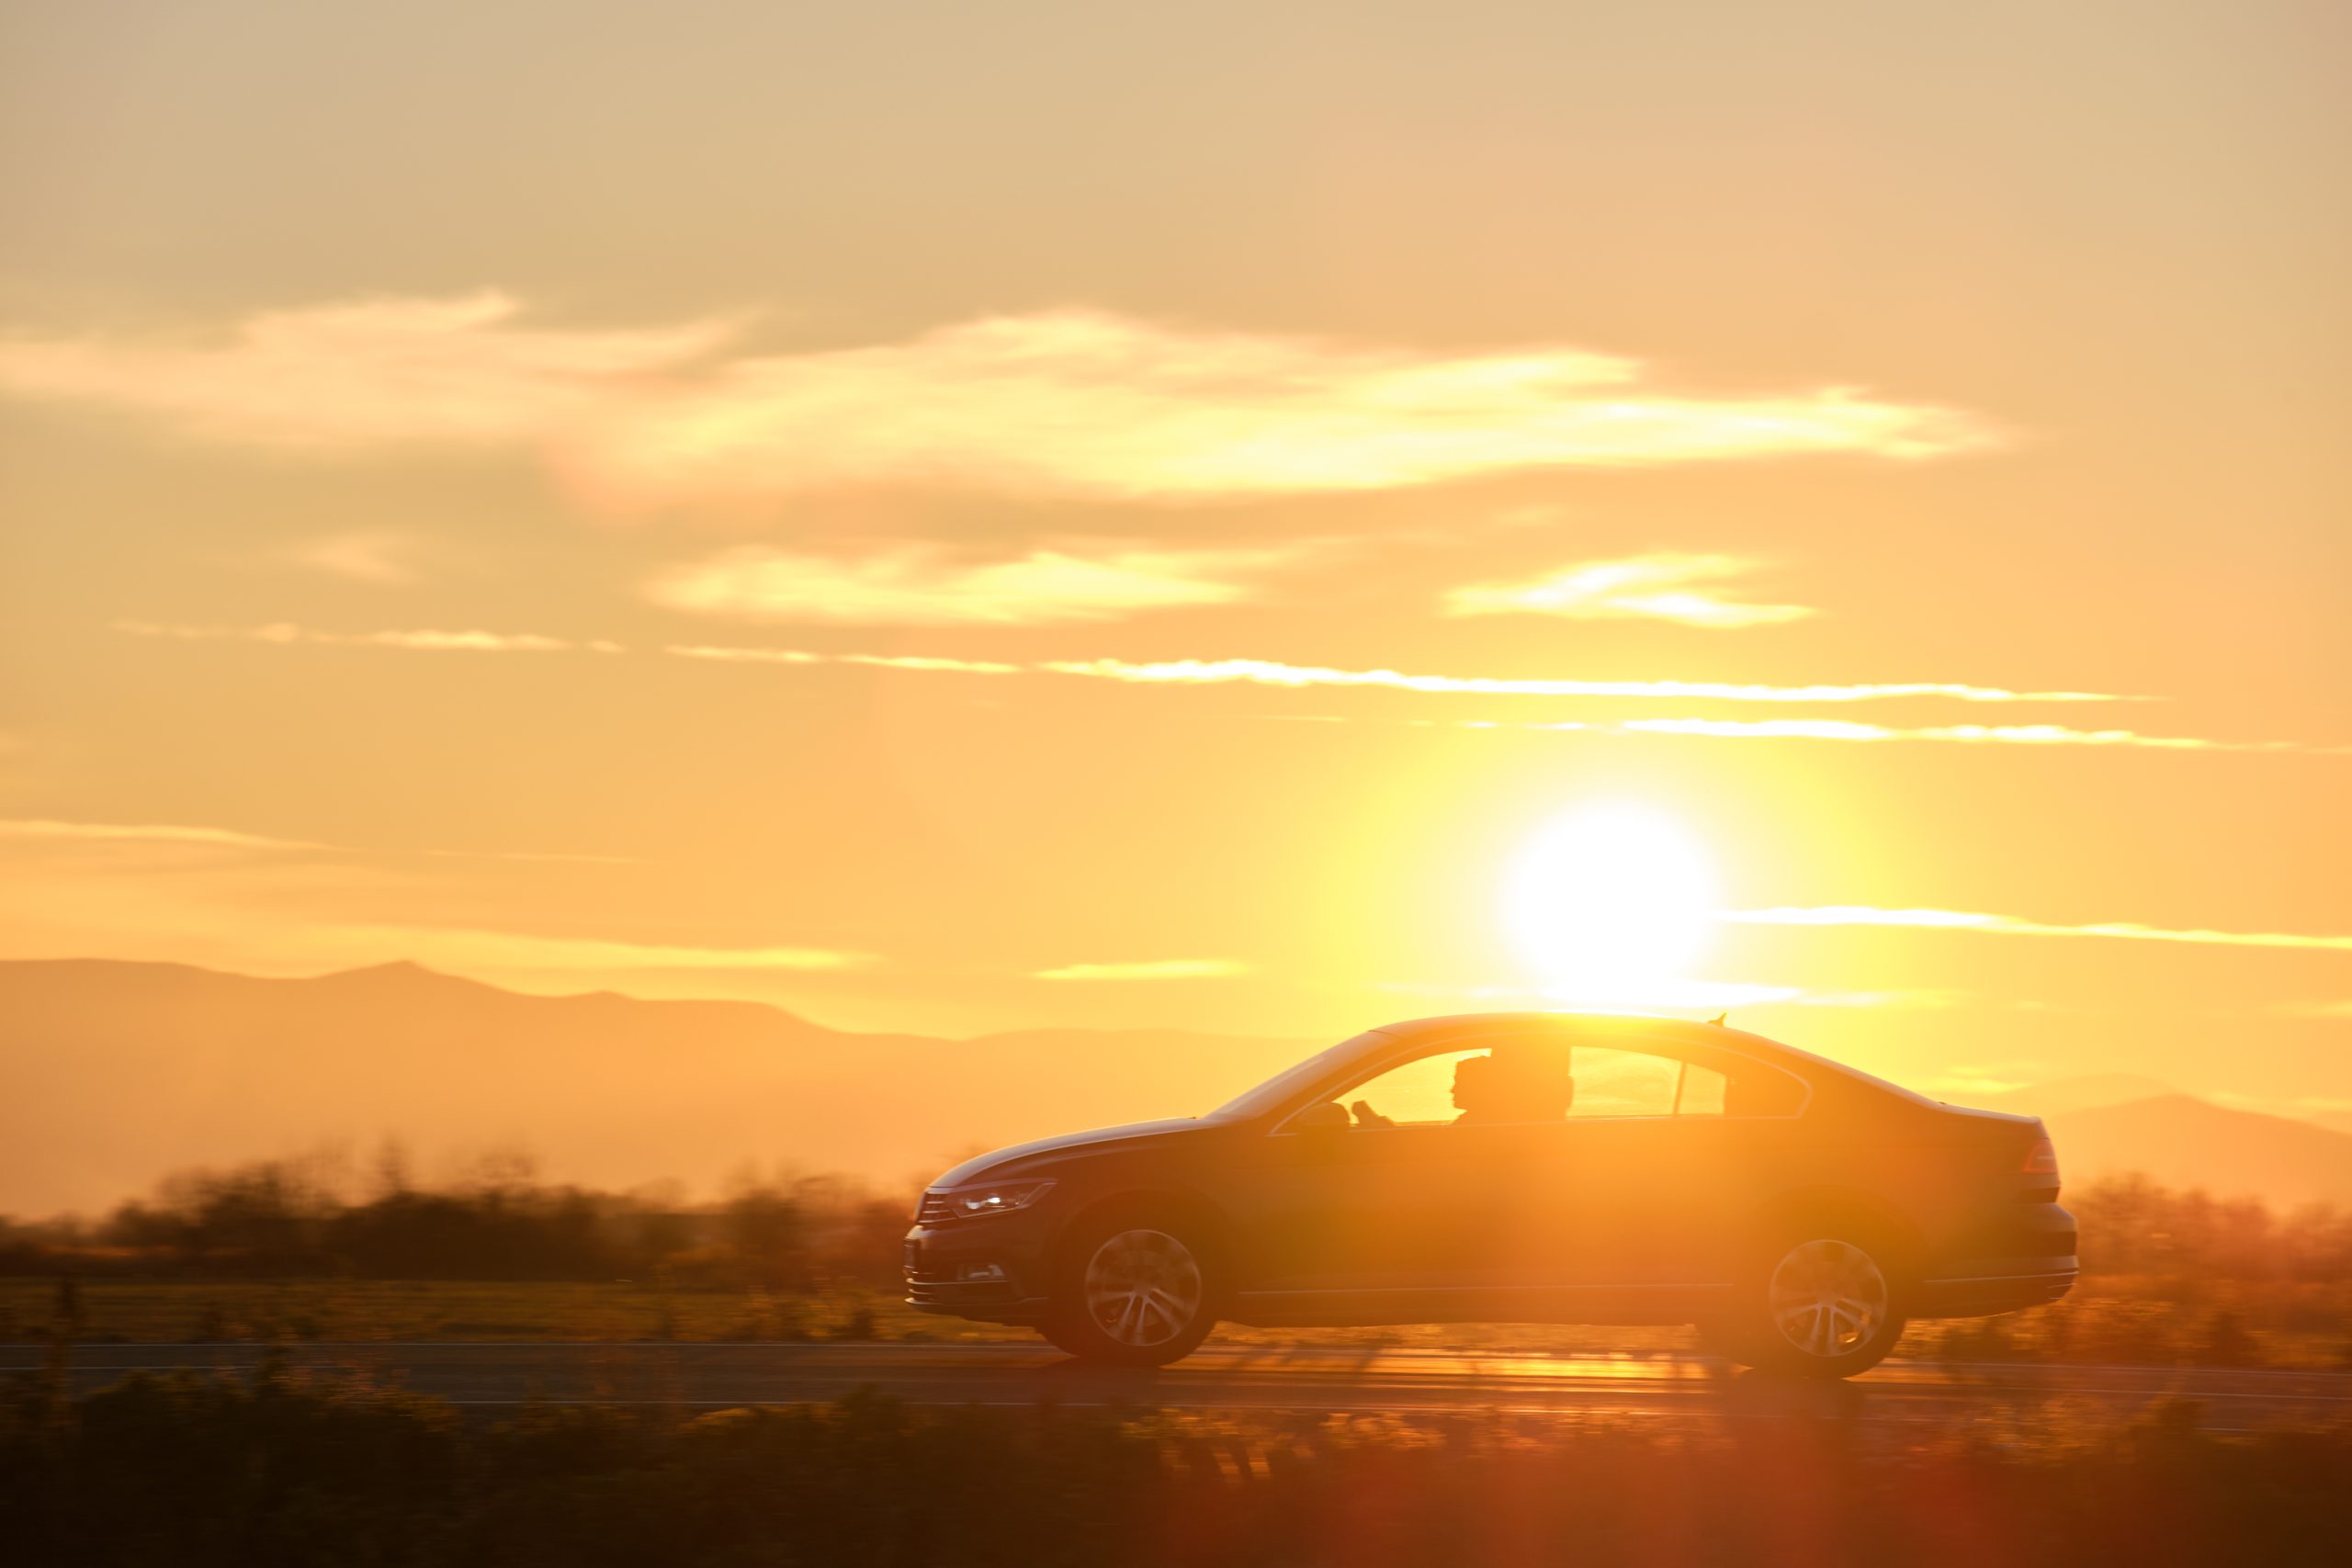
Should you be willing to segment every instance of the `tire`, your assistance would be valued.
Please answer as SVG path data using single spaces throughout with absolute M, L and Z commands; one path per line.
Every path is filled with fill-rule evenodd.
M 1702 1327 L 1702 1342 L 1730 1359 L 1768 1372 L 1815 1379 L 1843 1379 L 1869 1370 L 1884 1359 L 1905 1330 L 1900 1251 L 1864 1226 L 1827 1224 L 1789 1227 L 1751 1259 L 1725 1320 Z
M 1132 1211 L 1081 1224 L 1064 1251 L 1041 1332 L 1057 1347 L 1082 1360 L 1123 1366 L 1157 1367 L 1175 1361 L 1196 1348 L 1216 1324 L 1215 1303 L 1219 1284 L 1215 1255 L 1198 1224 L 1154 1211 Z

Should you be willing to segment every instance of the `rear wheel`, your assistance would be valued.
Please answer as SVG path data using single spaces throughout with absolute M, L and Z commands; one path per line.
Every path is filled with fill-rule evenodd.
M 1146 1215 L 1101 1222 L 1084 1228 L 1067 1253 L 1056 1282 L 1052 1308 L 1041 1330 L 1057 1348 L 1084 1359 L 1132 1366 L 1162 1366 L 1192 1352 L 1213 1328 L 1212 1292 L 1216 1282 L 1209 1250 L 1191 1225 L 1170 1218 Z
M 1702 1342 L 1716 1352 L 1762 1370 L 1809 1377 L 1845 1378 L 1867 1370 L 1883 1360 L 1904 1331 L 1895 1250 L 1860 1230 L 1832 1225 L 1788 1232 L 1752 1264 L 1729 1314 L 1723 1320 L 1702 1327 Z

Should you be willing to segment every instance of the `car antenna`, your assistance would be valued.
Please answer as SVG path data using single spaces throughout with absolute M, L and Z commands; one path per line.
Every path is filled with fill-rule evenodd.
M 1724 1025 L 1727 1016 L 1727 1011 L 1720 1012 L 1708 1021 L 1713 1026 L 1720 1027 Z

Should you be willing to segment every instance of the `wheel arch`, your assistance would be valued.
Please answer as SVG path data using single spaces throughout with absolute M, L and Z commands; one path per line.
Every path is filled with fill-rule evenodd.
M 1080 1239 L 1108 1220 L 1131 1213 L 1139 1218 L 1148 1215 L 1183 1222 L 1204 1248 L 1219 1280 L 1221 1295 L 1228 1295 L 1233 1288 L 1236 1234 L 1229 1215 L 1204 1193 L 1178 1184 L 1145 1182 L 1096 1194 L 1065 1216 L 1048 1247 L 1051 1276 L 1060 1279 Z
M 1920 1226 L 1898 1203 L 1857 1184 L 1816 1183 L 1774 1194 L 1753 1206 L 1743 1218 L 1738 1233 L 1755 1248 L 1771 1245 L 1793 1228 L 1819 1226 L 1828 1230 L 1853 1229 L 1891 1247 L 1894 1256 L 1883 1260 L 1895 1268 L 1906 1291 L 1916 1283 L 1927 1243 Z

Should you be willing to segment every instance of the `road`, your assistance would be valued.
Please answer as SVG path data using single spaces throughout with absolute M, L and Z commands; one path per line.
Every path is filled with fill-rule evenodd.
M 2170 1398 L 2199 1401 L 2203 1426 L 2217 1430 L 2335 1424 L 2352 1418 L 2352 1373 L 1893 1361 L 1846 1384 L 1795 1384 L 1745 1373 L 1702 1357 L 1589 1358 L 1446 1353 L 1415 1349 L 1211 1344 L 1171 1369 L 1144 1371 L 1081 1366 L 1038 1344 L 311 1343 L 284 1348 L 288 1367 L 395 1383 L 463 1406 L 492 1408 L 541 1401 L 690 1408 L 831 1401 L 869 1387 L 914 1404 L 1107 1406 L 1236 1411 L 1583 1414 L 1736 1420 L 1817 1416 L 1955 1427 L 2008 1413 L 2048 1420 L 2126 1419 Z M 136 1371 L 245 1371 L 267 1353 L 258 1345 L 81 1345 L 71 1374 L 77 1390 L 97 1389 Z M 0 1346 L 0 1373 L 40 1366 L 40 1346 Z

